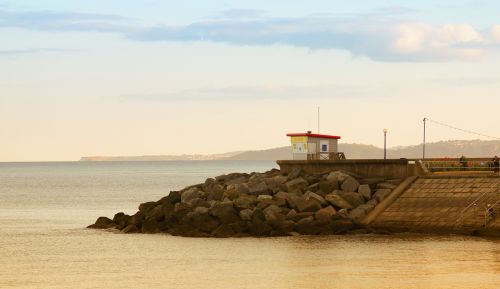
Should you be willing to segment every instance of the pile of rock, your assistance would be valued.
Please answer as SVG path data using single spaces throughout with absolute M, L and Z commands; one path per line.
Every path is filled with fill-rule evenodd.
M 180 191 L 173 191 L 167 196 L 155 202 L 149 202 L 141 204 L 138 212 L 131 216 L 121 213 L 116 214 L 112 220 L 106 217 L 100 217 L 90 228 L 106 229 L 111 228 L 117 229 L 124 233 L 154 233 L 165 232 L 173 235 L 226 237 L 239 236 L 273 236 L 303 234 L 339 234 L 360 230 L 359 222 L 383 199 L 399 184 L 402 180 L 363 179 L 350 173 L 338 171 L 322 174 L 308 174 L 299 169 L 287 174 L 274 169 L 265 173 L 234 173 L 207 179 L 204 183 L 188 187 Z

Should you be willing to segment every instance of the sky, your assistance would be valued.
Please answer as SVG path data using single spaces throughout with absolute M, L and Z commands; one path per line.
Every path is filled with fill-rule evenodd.
M 290 144 L 286 132 L 318 131 L 317 110 L 320 106 L 320 133 L 342 136 L 341 142 L 383 145 L 383 128 L 388 129 L 387 142 L 389 147 L 421 144 L 424 117 L 457 127 L 495 137 L 499 137 L 500 79 L 500 1 L 455 0 L 451 1 L 282 1 L 106 0 L 62 0 L 12 1 L 0 0 L 0 161 L 70 161 L 85 156 L 204 154 L 273 148 Z M 487 138 L 428 123 L 427 141 Z

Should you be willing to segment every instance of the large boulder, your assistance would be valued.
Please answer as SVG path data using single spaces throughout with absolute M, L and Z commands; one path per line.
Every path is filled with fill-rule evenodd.
M 241 210 L 239 213 L 240 218 L 244 221 L 250 221 L 252 220 L 253 210 L 249 209 L 244 209 L 245 210 Z
M 341 191 L 337 191 L 337 194 L 340 196 L 355 208 L 356 207 L 365 203 L 365 200 L 362 195 L 356 192 L 349 192 Z
M 144 212 L 148 211 L 152 209 L 157 206 L 157 202 L 145 202 L 140 204 L 138 209 L 140 210 L 138 211 Z
M 246 176 L 242 175 L 240 176 L 235 178 L 227 181 L 224 183 L 227 185 L 238 185 L 247 182 L 248 178 Z
M 232 202 L 228 201 L 230 202 L 223 202 L 217 203 L 212 207 L 209 210 L 209 214 L 219 219 L 221 223 L 231 223 L 240 221 L 239 215 L 237 211 L 235 209 Z
M 302 191 L 307 188 L 308 184 L 309 185 L 307 181 L 304 179 L 300 177 L 287 182 L 286 185 L 288 192 L 297 191 Z
M 255 184 L 249 185 L 249 190 L 248 194 L 253 195 L 272 195 L 272 191 L 266 183 L 265 181 L 262 181 Z
M 332 219 L 332 217 L 336 214 L 336 210 L 331 206 L 328 206 L 328 207 L 320 209 L 315 213 L 315 217 L 316 221 L 320 224 L 325 224 L 329 223 Z
M 363 197 L 366 201 L 370 200 L 372 196 L 371 189 L 369 185 L 367 184 L 363 184 L 365 185 L 361 185 L 358 187 L 358 191 Z
M 239 198 L 240 196 L 240 194 L 234 187 L 223 192 L 223 198 L 227 198 L 231 200 L 234 200 Z
M 164 217 L 163 206 L 161 205 L 157 205 L 152 209 L 148 211 L 145 212 L 145 218 L 148 219 L 153 219 L 157 221 L 161 221 Z
M 103 229 L 111 228 L 115 226 L 114 221 L 106 217 L 99 217 L 94 224 L 91 225 L 86 228 Z
M 279 184 L 285 184 L 287 182 L 288 178 L 287 176 L 281 175 L 276 175 L 278 176 L 274 176 L 272 179 Z
M 332 193 L 327 195 L 326 194 L 325 200 L 329 203 L 338 208 L 343 209 L 351 209 L 354 207 L 353 206 L 339 195 L 336 193 Z
M 342 183 L 341 187 L 342 191 L 349 192 L 355 192 L 357 191 L 359 186 L 360 186 L 359 182 L 354 178 L 350 176 L 349 176 L 345 178 L 345 179 Z
M 181 201 L 181 192 L 177 191 L 170 191 L 169 195 L 166 196 L 161 199 L 160 199 L 159 203 L 166 205 L 173 205 Z
M 120 230 L 124 228 L 129 224 L 131 218 L 129 215 L 122 213 L 124 212 L 120 212 L 116 214 L 115 215 L 113 218 L 113 223 L 116 224 L 116 228 Z
M 236 209 L 237 208 L 239 210 L 250 209 L 254 207 L 258 202 L 257 198 L 256 196 L 246 195 L 242 195 L 238 198 L 233 200 L 233 203 Z
M 327 203 L 323 197 L 318 194 L 317 194 L 313 192 L 309 191 L 303 196 L 307 199 L 311 199 L 317 201 L 321 206 L 325 206 Z
M 336 219 L 332 220 L 331 225 L 332 228 L 334 233 L 338 234 L 342 234 L 346 233 L 354 228 L 355 226 L 352 221 L 352 220 L 345 218 L 338 218 L 340 219 Z
M 139 233 L 140 231 L 137 226 L 133 224 L 129 224 L 129 225 L 125 227 L 125 228 L 121 230 L 121 232 L 126 234 L 135 233 Z
M 333 171 L 335 172 L 331 172 L 326 178 L 327 181 L 330 182 L 335 182 L 342 183 L 344 182 L 346 178 L 350 177 L 351 176 L 341 171 Z
M 192 200 L 196 198 L 204 198 L 202 197 L 206 194 L 198 188 L 196 187 L 194 187 L 182 192 L 181 197 L 181 202 L 184 203 L 188 203 Z
M 349 218 L 357 222 L 359 222 L 366 216 L 366 212 L 365 209 L 359 207 L 354 209 L 349 212 Z
M 209 214 L 209 209 L 204 207 L 197 207 L 194 211 L 190 212 L 183 218 L 182 223 L 190 226 L 194 230 L 206 233 L 210 233 L 220 225 L 219 221 L 214 217 Z
M 319 182 L 318 187 L 319 185 L 319 190 L 320 190 L 325 193 L 328 194 L 335 190 L 339 189 L 339 185 L 337 180 L 335 177 L 335 179 L 328 181 L 330 180 L 326 180 Z
M 296 209 L 300 212 L 315 212 L 318 210 L 322 208 L 321 204 L 316 200 L 312 198 L 307 199 L 305 198 L 299 198 L 296 204 Z
M 286 219 L 285 215 L 282 214 L 281 210 L 278 206 L 274 205 L 270 205 L 265 209 L 263 211 L 266 221 L 270 224 L 276 224 L 285 220 Z

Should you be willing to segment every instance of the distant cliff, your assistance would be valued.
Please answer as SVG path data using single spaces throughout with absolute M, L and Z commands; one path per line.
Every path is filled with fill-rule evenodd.
M 156 161 L 179 160 L 280 160 L 292 159 L 291 150 L 289 146 L 281 147 L 264 150 L 246 151 L 232 152 L 223 154 L 203 155 L 188 155 L 128 156 L 122 156 L 108 157 L 102 156 L 82 157 L 80 161 Z M 488 157 L 496 155 L 500 155 L 500 141 L 464 140 L 454 140 L 431 143 L 426 144 L 426 157 L 459 157 L 462 155 L 469 157 Z M 352 159 L 362 159 L 383 158 L 383 149 L 372 145 L 339 143 L 339 151 L 344 152 L 347 158 Z M 422 155 L 422 145 L 407 146 L 391 148 L 387 150 L 387 154 L 388 158 L 420 158 Z

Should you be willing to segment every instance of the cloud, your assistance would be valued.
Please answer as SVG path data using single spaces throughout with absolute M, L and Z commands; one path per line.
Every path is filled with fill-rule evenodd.
M 362 88 L 358 86 L 335 85 L 329 84 L 316 84 L 318 85 L 294 86 L 238 86 L 216 87 L 210 87 L 191 89 L 173 92 L 160 93 L 138 94 L 124 94 L 119 97 L 123 100 L 130 101 L 166 101 L 170 102 L 177 101 L 232 101 L 265 100 L 269 99 L 278 100 L 294 100 L 336 98 L 347 98 L 351 97 L 360 98 L 364 98 L 373 97 L 375 94 L 373 90 L 368 88 Z
M 427 62 L 447 61 L 456 59 L 463 60 L 473 60 L 500 50 L 500 25 L 496 24 L 486 31 L 479 30 L 466 23 L 435 25 L 422 22 L 403 20 L 407 15 L 419 12 L 415 10 L 399 6 L 392 6 L 375 10 L 371 13 L 363 15 L 341 14 L 317 14 L 312 16 L 288 18 L 268 16 L 264 11 L 243 9 L 226 11 L 218 16 L 182 26 L 170 26 L 166 25 L 149 27 L 139 25 L 131 19 L 117 15 L 46 11 L 15 11 L 0 9 L 0 27 L 15 27 L 33 30 L 56 31 L 90 31 L 120 33 L 132 41 L 213 42 L 244 46 L 262 46 L 283 45 L 314 50 L 344 50 L 349 52 L 355 57 L 366 57 L 379 61 L 404 61 Z
M 332 15 L 297 18 L 272 18 L 260 16 L 254 19 L 216 19 L 197 22 L 184 26 L 160 26 L 129 34 L 128 38 L 139 41 L 171 41 L 192 42 L 205 41 L 252 46 L 286 45 L 314 50 L 323 49 L 335 49 L 346 50 L 355 56 L 362 56 L 381 61 L 443 61 L 455 59 L 474 59 L 480 57 L 489 52 L 499 50 L 498 44 L 500 37 L 500 26 L 494 25 L 491 31 L 482 32 L 477 30 L 469 24 L 456 24 L 432 25 L 421 22 L 407 22 L 386 17 L 374 16 L 364 18 L 342 17 Z
M 9 57 L 11 56 L 29 54 L 45 53 L 58 52 L 65 52 L 72 51 L 72 50 L 53 48 L 31 48 L 29 49 L 16 49 L 4 50 L 0 50 L 0 57 L 5 56 Z
M 132 26 L 126 26 L 125 22 L 131 19 L 122 16 L 105 14 L 82 13 L 70 12 L 48 11 L 16 11 L 0 9 L 0 28 L 21 28 L 33 30 L 64 31 L 88 31 L 111 32 L 128 32 L 133 31 Z

